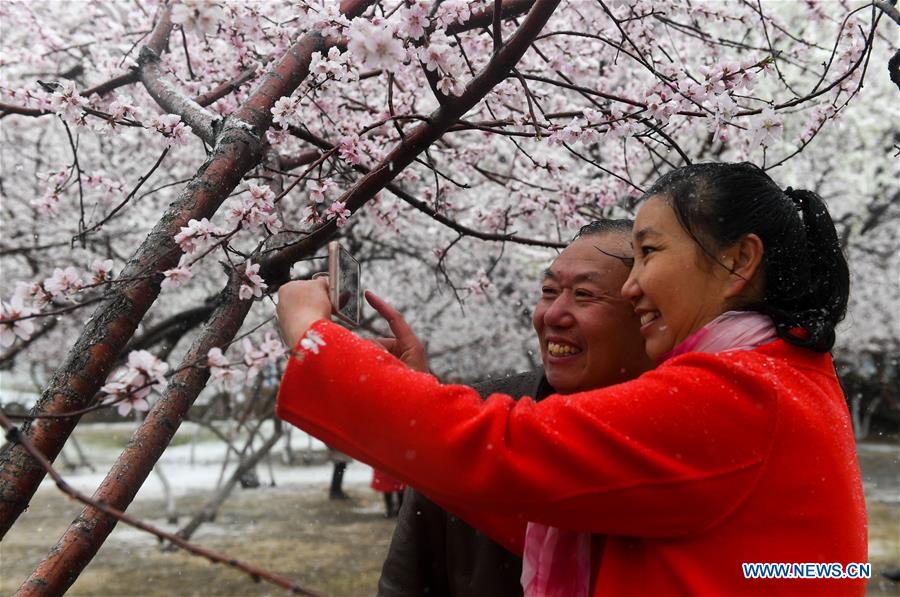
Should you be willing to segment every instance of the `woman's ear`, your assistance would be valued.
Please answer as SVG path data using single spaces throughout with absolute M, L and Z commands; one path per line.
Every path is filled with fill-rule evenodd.
M 763 244 L 760 238 L 755 234 L 750 233 L 743 236 L 725 251 L 724 262 L 730 273 L 728 285 L 725 295 L 726 298 L 733 298 L 743 295 L 751 295 L 746 298 L 761 299 L 762 290 L 761 265 L 764 252 Z

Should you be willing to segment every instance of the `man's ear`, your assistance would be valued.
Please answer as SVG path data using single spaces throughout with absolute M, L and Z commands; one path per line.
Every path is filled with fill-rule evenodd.
M 755 234 L 750 233 L 743 236 L 724 252 L 724 264 L 728 267 L 730 275 L 728 285 L 726 289 L 725 298 L 734 298 L 742 295 L 754 295 L 762 292 L 762 280 L 757 278 L 757 273 L 762 274 L 760 267 L 764 252 L 763 244 L 760 238 Z M 752 298 L 762 298 L 753 296 Z

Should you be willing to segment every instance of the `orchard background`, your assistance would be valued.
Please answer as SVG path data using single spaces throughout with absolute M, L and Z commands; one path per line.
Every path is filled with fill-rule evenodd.
M 0 2 L 0 131 L 2 135 L 0 341 L 5 428 L 13 429 L 0 453 L 0 535 L 13 526 L 48 473 L 49 463 L 59 455 L 79 421 L 113 416 L 136 420 L 133 435 L 74 521 L 22 585 L 22 591 L 60 592 L 72 584 L 97 551 L 152 471 L 183 421 L 191 420 L 228 445 L 233 465 L 218 483 L 216 511 L 234 487 L 282 441 L 285 431 L 272 417 L 274 388 L 287 356 L 274 324 L 272 295 L 283 282 L 322 270 L 325 244 L 339 238 L 363 263 L 363 283 L 397 305 L 426 341 L 433 369 L 444 379 L 472 380 L 535 366 L 539 361 L 529 322 L 540 272 L 581 225 L 596 217 L 629 215 L 635 198 L 661 173 L 690 161 L 751 161 L 767 169 L 780 185 L 814 190 L 824 197 L 837 223 L 852 272 L 851 307 L 834 348 L 858 437 L 894 438 L 900 418 L 898 299 L 900 292 L 898 91 L 900 87 L 897 5 L 889 1 L 759 1 L 657 2 L 610 0 L 384 1 L 68 1 Z M 201 511 L 177 536 L 186 540 L 206 518 Z M 376 334 L 381 327 L 369 311 L 364 327 Z M 265 571 L 248 570 L 275 583 L 292 584 Z

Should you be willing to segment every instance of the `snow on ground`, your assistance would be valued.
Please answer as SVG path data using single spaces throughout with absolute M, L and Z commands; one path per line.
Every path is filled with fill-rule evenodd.
M 184 422 L 175 439 L 188 442 L 170 446 L 163 454 L 158 464 L 176 497 L 199 491 L 207 491 L 216 488 L 227 450 L 225 443 L 200 432 L 200 439 L 195 442 L 190 441 L 196 432 L 196 425 Z M 294 428 L 291 443 L 297 463 L 290 465 L 284 464 L 286 438 L 282 438 L 273 449 L 270 457 L 274 479 L 278 486 L 326 486 L 330 484 L 333 466 L 327 459 L 325 444 Z M 82 466 L 70 471 L 57 466 L 57 470 L 72 487 L 90 496 L 100 484 L 123 448 L 99 440 L 105 436 L 129 434 L 136 428 L 135 423 L 94 423 L 77 427 L 82 434 L 80 444 L 94 471 Z M 355 460 L 347 467 L 344 477 L 344 486 L 368 486 L 372 476 L 372 468 Z M 161 499 L 165 497 L 163 484 L 156 474 L 151 474 L 139 490 L 135 500 Z M 261 483 L 269 484 L 269 470 L 265 459 L 256 468 Z M 232 454 L 222 479 L 226 480 L 236 467 L 236 456 Z M 59 491 L 48 476 L 41 484 L 39 491 Z M 265 427 L 260 435 L 266 439 L 272 431 Z M 305 455 L 313 464 L 303 464 L 300 459 Z M 69 460 L 76 460 L 74 451 L 68 451 Z M 244 442 L 238 441 L 235 445 L 241 450 Z

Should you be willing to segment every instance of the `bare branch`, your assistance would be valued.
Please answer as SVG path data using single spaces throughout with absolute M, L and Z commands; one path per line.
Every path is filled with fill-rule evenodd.
M 29 454 L 51 477 L 62 492 L 85 505 L 89 508 L 167 541 L 190 553 L 203 557 L 214 563 L 227 565 L 251 576 L 255 581 L 264 580 L 290 591 L 295 594 L 314 596 L 320 595 L 288 579 L 253 565 L 245 563 L 232 557 L 193 544 L 176 535 L 162 530 L 141 521 L 103 503 L 97 502 L 70 486 L 59 474 L 50 463 L 12 423 L 4 414 L 0 411 L 0 425 L 6 432 L 6 438 L 12 444 L 21 445 Z

